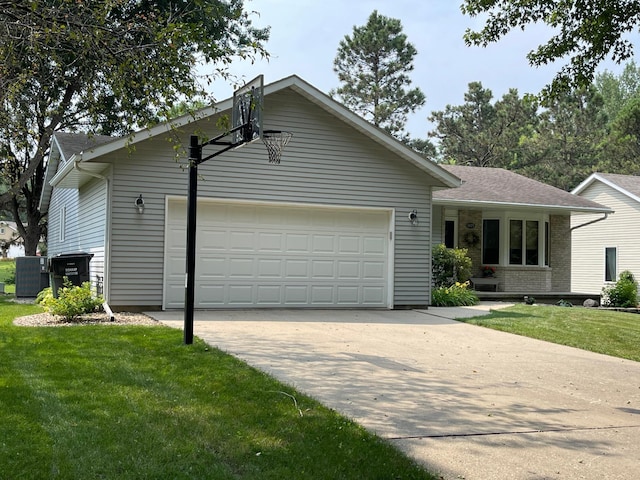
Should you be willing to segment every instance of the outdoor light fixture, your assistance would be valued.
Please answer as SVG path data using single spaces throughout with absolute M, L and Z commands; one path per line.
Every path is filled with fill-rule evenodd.
M 141 214 L 144 212 L 144 207 L 145 203 L 141 193 L 137 199 L 136 199 L 134 204 L 138 210 L 138 213 Z
M 409 213 L 408 218 L 413 226 L 417 225 L 418 223 L 418 219 L 417 210 L 414 209 Z

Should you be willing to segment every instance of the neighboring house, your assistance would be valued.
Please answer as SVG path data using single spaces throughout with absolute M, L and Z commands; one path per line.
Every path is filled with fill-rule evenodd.
M 574 216 L 577 222 L 583 215 L 610 212 L 609 208 L 586 198 L 581 198 L 559 189 L 503 169 L 443 165 L 444 169 L 463 180 L 463 185 L 459 188 L 435 192 L 433 198 L 433 244 L 444 243 L 449 247 L 467 248 L 473 263 L 473 276 L 480 277 L 480 266 L 492 266 L 496 269 L 495 278 L 500 290 L 506 292 L 539 293 L 565 292 L 596 293 L 600 291 L 582 291 L 571 283 L 572 266 L 571 223 Z
M 25 256 L 24 244 L 18 231 L 16 223 L 11 221 L 0 220 L 0 258 L 13 258 Z
M 284 152 L 281 165 L 268 165 L 266 148 L 259 141 L 225 153 L 199 166 L 195 308 L 308 307 L 368 307 L 401 308 L 426 305 L 430 303 L 432 190 L 460 186 L 459 178 L 419 155 L 294 75 L 264 87 L 264 129 L 290 130 L 295 135 Z M 180 308 L 184 306 L 187 173 L 184 158 L 176 160 L 173 143 L 166 141 L 178 134 L 185 148 L 189 143 L 189 135 L 199 131 L 214 137 L 218 115 L 230 112 L 231 99 L 202 110 L 196 117 L 186 116 L 123 139 L 93 138 L 94 145 L 83 144 L 81 137 L 55 134 L 40 208 L 49 209 L 48 256 L 83 251 L 94 255 L 90 264 L 92 281 L 103 278 L 105 298 L 112 308 Z M 140 212 L 135 203 L 141 195 L 145 205 Z M 415 210 L 418 222 L 407 218 Z M 207 146 L 205 155 L 217 149 Z
M 599 292 L 604 286 L 612 284 L 618 280 L 619 274 L 623 271 L 628 270 L 640 279 L 640 176 L 614 174 L 594 173 L 573 190 L 573 195 L 598 202 L 616 212 L 604 220 L 601 215 L 592 217 L 593 223 L 573 231 L 574 256 L 573 254 L 572 282 L 581 288 Z

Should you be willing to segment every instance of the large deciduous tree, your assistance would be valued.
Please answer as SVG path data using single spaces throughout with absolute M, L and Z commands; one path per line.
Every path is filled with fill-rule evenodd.
M 545 24 L 550 27 L 551 37 L 548 41 L 527 54 L 528 62 L 535 67 L 559 61 L 569 61 L 560 68 L 546 92 L 550 93 L 566 91 L 580 87 L 587 87 L 592 83 L 597 66 L 605 59 L 610 58 L 619 63 L 630 57 L 633 52 L 633 43 L 628 37 L 628 33 L 637 32 L 640 21 L 640 2 L 633 0 L 602 1 L 598 0 L 516 0 L 512 1 L 492 0 L 464 0 L 461 8 L 462 12 L 473 17 L 482 16 L 485 20 L 484 26 L 480 31 L 466 30 L 465 40 L 468 45 L 485 46 L 498 41 L 513 30 L 524 29 L 531 24 Z
M 10 209 L 24 239 L 26 255 L 34 255 L 42 230 L 42 221 L 48 213 L 37 210 L 43 184 L 46 158 L 53 133 L 61 130 L 121 134 L 157 121 L 179 100 L 194 98 L 204 94 L 206 86 L 196 69 L 201 63 L 209 65 L 203 75 L 206 81 L 226 74 L 226 67 L 236 55 L 243 57 L 265 54 L 263 43 L 268 38 L 268 30 L 254 28 L 241 0 L 101 0 L 0 0 L 0 167 L 9 189 L 0 195 L 0 205 Z
M 330 93 L 339 96 L 344 104 L 375 125 L 384 129 L 398 138 L 402 137 L 408 114 L 413 112 L 425 103 L 425 97 L 419 88 L 410 88 L 411 80 L 408 74 L 414 69 L 413 62 L 418 50 L 407 40 L 407 36 L 403 33 L 401 21 L 381 15 L 375 10 L 370 16 L 366 25 L 360 27 L 354 26 L 352 36 L 346 35 L 339 45 L 338 52 L 334 62 L 334 69 L 342 85 Z

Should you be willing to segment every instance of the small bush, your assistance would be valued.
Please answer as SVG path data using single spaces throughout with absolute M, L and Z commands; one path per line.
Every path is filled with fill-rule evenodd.
M 437 306 L 466 306 L 475 305 L 480 301 L 474 291 L 468 289 L 469 285 L 469 282 L 459 283 L 461 282 L 456 282 L 455 284 L 448 287 L 439 287 L 433 290 L 432 295 L 432 305 Z
M 636 307 L 638 303 L 638 285 L 632 272 L 626 270 L 621 273 L 616 284 L 610 287 L 604 287 L 602 291 L 602 306 L 627 308 Z
M 2 263 L 6 262 L 6 267 L 3 268 L 5 277 L 2 280 L 0 277 L 0 281 L 8 285 L 15 285 L 16 271 L 15 260 L 13 259 L 6 260 L 2 259 Z
M 82 286 L 74 286 L 66 277 L 63 286 L 58 291 L 58 298 L 54 298 L 51 286 L 39 292 L 35 302 L 42 305 L 48 313 L 58 316 L 62 316 L 66 321 L 72 321 L 81 315 L 98 311 L 102 308 L 103 300 L 102 296 L 94 297 L 91 291 L 91 286 L 90 282 L 83 283 Z
M 457 282 L 466 282 L 471 276 L 472 261 L 467 255 L 468 249 L 449 249 L 443 244 L 438 244 L 433 247 L 432 252 L 432 268 L 434 284 L 436 288 L 452 286 Z

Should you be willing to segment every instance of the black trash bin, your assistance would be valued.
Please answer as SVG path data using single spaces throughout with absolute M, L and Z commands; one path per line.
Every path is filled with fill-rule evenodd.
M 54 297 L 58 297 L 58 291 L 63 285 L 65 276 L 74 286 L 81 286 L 82 283 L 90 281 L 90 274 L 89 265 L 90 261 L 94 255 L 89 253 L 81 252 L 76 253 L 58 255 L 50 259 L 50 282 Z

